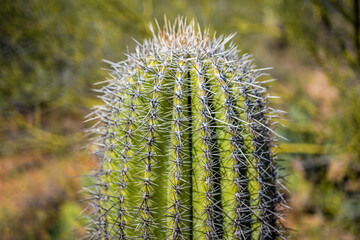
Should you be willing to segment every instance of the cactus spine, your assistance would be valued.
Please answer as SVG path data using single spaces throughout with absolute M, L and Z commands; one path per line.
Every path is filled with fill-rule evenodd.
M 280 215 L 278 206 L 283 199 L 279 189 L 278 175 L 272 150 L 274 144 L 271 118 L 277 115 L 277 111 L 267 106 L 268 98 L 259 77 L 264 75 L 261 70 L 255 69 L 249 55 L 239 55 L 235 45 L 229 42 L 233 36 L 210 39 L 207 31 L 201 32 L 193 20 L 189 25 L 180 17 L 173 25 L 166 23 L 163 31 L 159 28 L 156 34 L 152 27 L 153 38 L 137 45 L 135 53 L 130 53 L 125 61 L 111 64 L 110 77 L 99 91 L 104 105 L 95 107 L 90 118 L 100 120 L 90 131 L 97 134 L 96 143 L 100 160 L 100 170 L 94 175 L 98 181 L 93 190 L 90 208 L 92 212 L 89 233 L 90 239 L 271 239 L 284 238 L 279 221 Z

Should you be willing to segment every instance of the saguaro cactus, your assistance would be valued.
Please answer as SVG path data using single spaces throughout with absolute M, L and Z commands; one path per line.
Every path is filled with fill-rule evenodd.
M 166 23 L 164 29 L 152 30 L 153 38 L 138 44 L 135 51 L 127 55 L 127 59 L 118 63 L 111 63 L 110 77 L 99 91 L 104 104 L 95 108 L 90 118 L 100 120 L 90 131 L 97 134 L 96 142 L 98 149 L 100 170 L 94 175 L 97 181 L 92 191 L 91 222 L 88 226 L 90 239 L 272 239 L 283 238 L 282 229 L 279 223 L 279 204 L 283 200 L 279 190 L 278 175 L 272 151 L 274 134 L 271 120 L 278 112 L 267 106 L 269 96 L 259 77 L 264 75 L 261 69 L 255 69 L 250 55 L 239 55 L 237 48 L 230 41 L 233 35 L 228 37 L 210 38 L 207 30 L 202 33 L 193 20 L 188 26 L 183 19 L 178 19 L 173 25 Z

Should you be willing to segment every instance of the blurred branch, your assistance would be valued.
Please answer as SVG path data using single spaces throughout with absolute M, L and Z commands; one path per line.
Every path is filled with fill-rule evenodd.
M 271 25 L 265 25 L 261 23 L 251 23 L 240 20 L 242 19 L 235 18 L 234 21 L 236 21 L 235 26 L 236 26 L 240 33 L 244 34 L 255 33 L 262 33 L 268 35 L 268 36 L 279 37 L 281 36 L 281 32 L 279 28 Z
M 340 48 L 342 52 L 341 56 L 342 56 L 348 61 L 349 65 L 354 66 L 356 66 L 356 59 L 353 58 L 349 52 L 349 49 L 347 49 L 347 42 L 352 38 L 348 38 L 343 36 L 344 32 L 339 32 L 339 30 L 334 27 L 333 21 L 337 21 L 332 16 L 331 12 L 328 8 L 326 4 L 324 4 L 323 0 L 314 0 L 314 4 L 318 7 L 321 13 L 321 19 L 323 22 L 329 34 L 329 35 L 333 34 L 337 43 Z M 344 15 L 346 19 L 350 21 L 350 24 L 353 25 L 354 23 L 354 19 L 350 14 L 351 18 L 349 19 L 348 19 L 343 11 L 345 11 L 341 6 L 339 3 L 340 7 L 335 8 L 337 9 L 336 10 Z M 324 60 L 325 62 L 326 60 L 327 59 L 322 59 L 322 65 Z M 328 49 L 325 51 L 331 52 L 331 50 L 329 51 Z
M 330 3 L 334 5 L 337 9 L 344 17 L 346 19 L 350 22 L 352 23 L 354 22 L 354 18 L 353 17 L 345 8 L 342 1 L 340 2 L 337 0 L 326 0 Z M 358 0 L 354 0 L 355 2 Z
M 15 115 L 13 118 L 20 127 L 24 127 L 27 132 L 37 140 L 37 145 L 33 138 L 31 141 L 33 144 L 34 142 L 37 147 L 39 147 L 38 143 L 43 144 L 45 144 L 46 148 L 47 148 L 51 151 L 58 149 L 63 149 L 75 144 L 75 143 L 79 142 L 82 137 L 82 133 L 80 132 L 76 132 L 74 133 L 70 136 L 64 136 L 56 134 L 46 131 L 27 122 L 23 115 L 19 114 L 20 113 L 15 113 Z
M 355 31 L 355 41 L 356 45 L 357 55 L 358 66 L 360 67 L 360 13 L 359 4 L 359 0 L 354 0 L 354 11 L 355 21 L 354 25 Z
M 278 153 L 290 153 L 295 154 L 293 153 L 302 154 L 323 154 L 327 151 L 325 151 L 325 147 L 320 145 L 315 144 L 299 143 L 280 143 L 279 146 Z

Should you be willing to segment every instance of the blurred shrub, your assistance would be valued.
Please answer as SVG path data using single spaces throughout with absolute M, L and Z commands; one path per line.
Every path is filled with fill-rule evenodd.
M 129 14 L 120 2 L 115 5 L 108 5 L 114 1 L 109 0 L 100 2 L 92 0 L 73 1 L 69 0 L 56 1 L 26 0 L 3 0 L 0 9 L 0 52 L 0 113 L 5 114 L 10 110 L 15 110 L 22 113 L 34 110 L 35 106 L 48 107 L 54 105 L 63 106 L 69 104 L 78 104 L 90 89 L 91 83 L 102 79 L 99 62 L 105 54 L 109 57 L 120 56 L 124 50 L 125 45 L 121 42 L 123 33 L 126 29 L 135 25 L 138 32 L 145 28 L 139 28 L 137 25 L 141 19 L 135 15 L 131 18 L 126 18 L 123 13 Z
M 306 50 L 315 63 L 321 68 L 337 91 L 338 95 L 334 102 L 333 111 L 325 117 L 319 110 L 314 114 L 308 114 L 311 124 L 319 126 L 315 121 L 320 122 L 322 127 L 322 132 L 316 136 L 322 136 L 322 144 L 327 145 L 326 150 L 322 155 L 303 158 L 303 166 L 307 174 L 306 178 L 314 186 L 309 201 L 313 212 L 316 212 L 335 225 L 340 229 L 345 228 L 357 235 L 360 231 L 360 220 L 359 205 L 354 203 L 360 202 L 360 174 L 360 86 L 360 4 L 358 0 L 348 1 L 328 0 L 306 0 L 302 1 L 290 0 L 288 1 L 279 1 L 277 5 L 277 11 L 284 30 L 285 35 L 289 44 Z M 328 94 L 327 87 L 323 85 L 322 90 L 324 95 Z M 308 89 L 314 87 L 310 85 Z

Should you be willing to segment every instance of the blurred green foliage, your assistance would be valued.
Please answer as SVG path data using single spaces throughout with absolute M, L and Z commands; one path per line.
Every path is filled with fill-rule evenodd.
M 81 227 L 87 223 L 83 221 L 79 221 L 79 214 L 82 210 L 82 207 L 78 204 L 80 203 L 72 202 L 65 202 L 65 203 L 61 205 L 59 211 L 59 215 L 55 224 L 54 225 L 53 229 L 50 230 L 51 235 L 53 240 L 54 239 L 59 240 L 66 239 L 71 240 L 76 238 L 74 231 L 75 230 Z
M 68 177 L 82 174 L 94 166 L 88 156 L 79 150 L 84 138 L 80 130 L 86 127 L 82 122 L 83 117 L 97 100 L 91 90 L 94 83 L 103 80 L 107 73 L 100 68 L 107 66 L 101 60 L 119 61 L 125 58 L 124 53 L 135 45 L 132 37 L 138 40 L 151 36 L 146 24 L 157 18 L 162 24 L 164 13 L 170 21 L 179 15 L 197 19 L 203 27 L 210 26 L 212 33 L 216 29 L 220 35 L 238 32 L 234 39 L 243 52 L 253 53 L 260 67 L 276 67 L 270 73 L 280 81 L 270 90 L 275 94 L 281 95 L 284 99 L 273 102 L 280 108 L 288 111 L 287 120 L 280 120 L 287 128 L 279 128 L 280 132 L 291 141 L 280 144 L 279 155 L 285 174 L 289 174 L 287 186 L 293 194 L 288 196 L 293 209 L 288 213 L 286 225 L 297 230 L 290 232 L 292 239 L 358 239 L 360 230 L 360 97 L 359 0 L 255 0 L 251 1 L 237 0 L 79 0 L 75 1 L 67 0 L 2 0 L 0 10 L 0 143 L 0 203 L 0 228 L 7 239 L 74 239 L 82 235 L 82 231 L 71 232 L 80 225 L 74 218 L 82 208 L 77 202 L 82 196 L 74 193 L 80 188 L 79 179 Z
M 339 1 L 335 0 L 325 1 L 321 0 L 291 1 L 283 1 L 278 5 L 279 15 L 289 42 L 307 50 L 311 55 L 317 64 L 327 76 L 332 85 L 336 88 L 338 95 L 334 108 L 334 112 L 327 117 L 309 115 L 313 118 L 318 118 L 324 125 L 324 143 L 331 145 L 324 155 L 304 161 L 308 168 L 318 170 L 310 174 L 313 180 L 314 188 L 311 197 L 314 201 L 313 208 L 320 210 L 323 215 L 329 219 L 334 219 L 339 224 L 356 233 L 360 232 L 360 188 L 359 184 L 360 176 L 360 67 L 360 12 L 358 0 Z
M 62 106 L 69 104 L 73 104 L 82 99 L 89 90 L 92 83 L 101 77 L 97 67 L 104 52 L 118 54 L 125 48 L 108 49 L 109 45 L 116 46 L 114 41 L 122 39 L 114 36 L 116 29 L 121 28 L 115 21 L 111 22 L 105 16 L 121 15 L 117 12 L 107 14 L 108 8 L 102 8 L 103 4 L 98 4 L 98 1 L 48 1 L 34 0 L 30 1 L 14 0 L 5 0 L 0 9 L 1 23 L 0 27 L 1 41 L 1 56 L 0 63 L 1 67 L 0 100 L 0 109 L 3 114 L 11 110 L 22 112 L 34 111 L 35 106 L 50 107 L 55 104 Z

